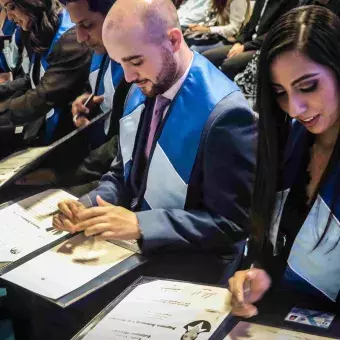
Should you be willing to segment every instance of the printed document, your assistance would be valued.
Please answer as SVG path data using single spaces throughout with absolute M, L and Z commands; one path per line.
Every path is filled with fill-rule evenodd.
M 10 262 L 15 261 L 32 252 L 66 235 L 66 232 L 55 230 L 52 226 L 53 213 L 57 211 L 57 205 L 60 201 L 70 199 L 76 199 L 76 197 L 62 190 L 48 190 L 18 202 L 10 206 L 0 210 L 0 262 Z
M 100 241 L 96 240 L 92 237 L 85 237 L 84 233 L 80 233 L 75 236 L 18 267 L 3 275 L 2 278 L 16 284 L 33 292 L 55 300 L 71 292 L 80 287 L 129 257 L 135 253 L 106 241 Z
M 152 282 L 139 285 L 130 293 L 84 337 L 84 340 L 97 340 L 102 339 L 113 340 L 122 339 L 131 340 L 135 339 L 170 340 L 193 339 L 206 340 L 210 338 L 230 312 L 230 293 L 228 289 L 175 281 L 157 280 Z

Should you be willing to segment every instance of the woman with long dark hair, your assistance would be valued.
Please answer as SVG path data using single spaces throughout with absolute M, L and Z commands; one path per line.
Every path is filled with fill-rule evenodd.
M 230 282 L 230 286 L 234 299 L 234 314 L 250 317 L 258 312 L 253 304 L 272 286 L 307 296 L 331 306 L 339 301 L 340 279 L 340 135 L 340 19 L 330 11 L 319 6 L 307 6 L 292 10 L 278 20 L 269 32 L 262 47 L 259 61 L 257 107 L 259 114 L 259 134 L 257 164 L 252 211 L 253 240 L 251 242 L 261 269 L 254 269 L 237 272 Z M 247 295 L 243 294 L 245 286 L 250 289 Z
M 250 12 L 250 0 L 210 0 L 210 6 L 203 24 L 190 24 L 184 35 L 189 46 L 193 49 L 201 53 L 207 50 L 221 46 L 223 46 L 223 41 L 227 42 L 237 35 L 246 22 L 249 20 Z
M 29 56 L 31 64 L 28 76 L 3 85 L 0 94 L 0 125 L 24 126 L 23 138 L 36 144 L 49 144 L 72 129 L 72 121 L 69 104 L 82 92 L 88 76 L 91 59 L 91 53 L 86 46 L 77 42 L 75 27 L 71 21 L 68 13 L 57 0 L 0 0 L 0 4 L 6 10 L 8 18 L 16 23 L 22 30 L 21 38 Z

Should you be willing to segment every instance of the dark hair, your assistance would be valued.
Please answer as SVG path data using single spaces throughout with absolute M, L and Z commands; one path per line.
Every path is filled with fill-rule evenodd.
M 90 10 L 94 12 L 98 12 L 105 16 L 106 16 L 109 11 L 116 0 L 87 0 L 89 7 Z M 61 3 L 66 6 L 69 3 L 76 2 L 80 0 L 60 0 Z
M 62 7 L 58 0 L 13 0 L 13 2 L 18 9 L 30 18 L 32 25 L 29 32 L 30 47 L 35 51 L 39 53 L 44 53 L 48 50 L 59 26 L 59 15 Z
M 271 83 L 270 65 L 275 57 L 287 51 L 299 51 L 315 62 L 330 68 L 334 71 L 338 82 L 340 85 L 340 19 L 328 9 L 318 6 L 307 6 L 294 9 L 287 13 L 278 20 L 269 31 L 261 49 L 258 68 L 258 83 L 256 109 L 259 113 L 259 130 L 256 175 L 251 215 L 253 230 L 253 235 L 261 248 L 269 239 L 269 231 L 272 220 L 277 190 L 282 174 L 283 157 L 288 135 L 290 120 L 286 113 L 282 111 L 278 105 Z M 333 164 L 338 157 L 339 143 L 339 137 L 329 163 Z M 331 220 L 330 215 L 324 233 L 316 247 L 320 244 L 328 229 Z M 334 195 L 330 209 L 334 211 L 335 197 Z

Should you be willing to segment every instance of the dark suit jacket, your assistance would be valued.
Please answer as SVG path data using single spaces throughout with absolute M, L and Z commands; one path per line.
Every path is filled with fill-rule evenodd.
M 76 31 L 74 27 L 62 35 L 53 48 L 47 59 L 50 66 L 44 75 L 41 79 L 35 79 L 36 88 L 32 89 L 30 80 L 28 75 L 10 82 L 0 85 L 0 112 L 4 112 L 0 115 L 0 125 L 7 125 L 12 123 L 16 125 L 35 122 L 39 119 L 44 120 L 47 113 L 53 108 L 62 108 L 63 112 L 60 118 L 59 125 L 55 134 L 57 139 L 74 128 L 70 111 L 70 104 L 78 95 L 82 94 L 85 84 L 88 78 L 92 54 L 90 50 L 84 45 L 77 42 Z M 22 35 L 23 42 L 30 55 L 31 51 L 27 37 L 24 32 Z
M 213 111 L 216 113 L 207 130 L 206 138 L 202 139 L 199 149 L 200 156 L 196 159 L 193 172 L 188 185 L 188 194 L 184 210 L 176 209 L 158 209 L 136 212 L 140 227 L 143 233 L 143 241 L 140 246 L 145 253 L 161 249 L 195 249 L 227 253 L 236 253 L 235 244 L 247 236 L 249 229 L 249 213 L 254 175 L 256 140 L 256 126 L 253 114 L 249 108 L 247 101 L 239 91 L 235 91 L 220 101 Z M 133 198 L 124 182 L 124 177 L 122 156 L 119 150 L 110 172 L 103 176 L 99 187 L 80 200 L 87 205 L 95 205 L 97 194 L 114 205 L 122 205 L 130 209 L 129 204 Z
M 262 10 L 266 0 L 256 0 L 254 8 L 253 13 L 248 23 L 242 30 L 235 41 L 245 45 L 245 51 L 256 50 L 260 49 L 265 36 L 271 27 L 278 18 L 290 10 L 298 5 L 298 0 L 269 0 L 266 8 L 261 19 L 260 18 Z M 252 36 L 256 33 L 256 27 L 259 23 L 256 39 L 252 40 Z

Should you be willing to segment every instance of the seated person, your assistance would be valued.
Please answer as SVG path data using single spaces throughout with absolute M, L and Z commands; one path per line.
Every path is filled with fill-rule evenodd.
M 20 125 L 25 126 L 23 140 L 36 144 L 50 144 L 72 129 L 72 119 L 69 114 L 70 110 L 69 103 L 79 95 L 88 77 L 91 58 L 91 54 L 86 46 L 77 42 L 76 37 L 76 30 L 70 19 L 68 12 L 64 10 L 58 1 L 52 0 L 48 2 L 41 0 L 34 1 L 34 5 L 30 0 L 12 1 L 0 0 L 0 4 L 5 8 L 8 18 L 16 22 L 22 29 L 22 41 L 28 52 L 31 63 L 31 68 L 28 76 L 23 79 L 18 79 L 1 85 L 0 120 L 0 125 Z
M 109 58 L 102 40 L 102 27 L 107 13 L 116 0 L 108 0 L 99 2 L 92 0 L 61 0 L 68 11 L 72 20 L 76 24 L 78 41 L 85 44 L 94 51 L 88 85 L 88 91 L 77 98 L 72 105 L 72 112 L 76 127 L 86 126 L 89 122 L 89 108 L 84 105 L 92 93 L 97 93 L 92 102 L 97 105 L 91 109 L 91 116 L 113 110 L 110 115 L 104 120 L 92 127 L 88 134 L 71 145 L 68 144 L 67 149 L 61 147 L 59 152 L 46 159 L 41 165 L 39 169 L 21 178 L 16 184 L 27 186 L 45 185 L 52 184 L 65 187 L 77 196 L 81 195 L 96 187 L 102 174 L 108 171 L 113 160 L 116 155 L 119 125 L 119 120 L 123 112 L 124 101 L 130 85 L 124 80 L 122 67 L 117 63 Z M 67 167 L 63 166 L 66 152 L 69 159 Z
M 161 249 L 195 249 L 228 253 L 235 253 L 235 243 L 244 239 L 247 234 L 248 220 L 248 210 L 252 188 L 255 152 L 256 126 L 253 114 L 236 85 L 200 55 L 191 51 L 183 40 L 174 5 L 170 0 L 117 0 L 106 19 L 103 30 L 103 40 L 111 58 L 122 65 L 126 80 L 133 83 L 126 101 L 124 115 L 120 122 L 120 137 L 119 150 L 110 172 L 104 175 L 98 188 L 77 201 L 68 201 L 59 203 L 60 213 L 54 216 L 53 224 L 56 228 L 72 231 L 85 230 L 85 236 L 95 235 L 103 239 L 138 239 L 143 252 L 151 252 Z M 139 13 L 134 12 L 134 8 L 140 8 Z
M 256 51 L 260 49 L 264 38 L 270 28 L 280 16 L 298 5 L 299 0 L 257 0 L 251 17 L 247 25 L 241 30 L 240 35 L 236 37 L 236 41 L 233 45 L 229 44 L 224 46 L 209 50 L 203 53 L 204 56 L 223 71 L 230 79 L 234 79 L 235 75 L 244 70 Z
M 223 41 L 228 42 L 228 39 L 231 39 L 238 34 L 243 25 L 248 21 L 250 13 L 250 0 L 211 0 L 210 7 L 207 12 L 205 20 L 203 24 L 190 24 L 188 29 L 185 31 L 184 36 L 187 43 L 191 48 L 191 49 L 201 53 L 207 50 L 221 46 L 223 46 Z
M 340 40 L 340 20 L 333 12 L 318 6 L 309 6 L 294 9 L 278 20 L 269 32 L 262 47 L 259 61 L 258 106 L 261 110 L 259 117 L 259 139 L 256 175 L 252 210 L 253 244 L 257 246 L 253 256 L 257 261 L 256 268 L 238 272 L 230 280 L 230 289 L 233 294 L 234 314 L 249 317 L 257 313 L 257 308 L 252 304 L 261 299 L 272 283 L 273 289 L 288 290 L 290 295 L 295 294 L 316 301 L 317 310 L 326 312 L 323 306 L 334 307 L 334 302 L 339 302 L 340 279 L 340 265 L 339 260 L 340 242 L 339 214 L 340 162 L 339 156 L 340 144 L 339 134 L 340 122 L 339 90 L 340 68 L 339 64 L 340 50 L 334 48 L 334 43 Z M 250 290 L 247 295 L 243 295 L 243 284 L 248 281 Z
M 209 4 L 210 0 L 184 0 L 179 7 L 177 12 L 180 24 L 185 30 L 190 24 L 197 24 L 201 23 L 204 19 L 206 15 L 206 12 L 209 8 Z
M 121 65 L 110 59 L 103 44 L 102 37 L 102 27 L 107 13 L 111 7 L 115 0 L 107 0 L 99 2 L 94 0 L 61 0 L 70 14 L 71 20 L 76 24 L 78 41 L 85 44 L 94 51 L 94 55 L 89 78 L 89 87 L 88 91 L 77 98 L 72 105 L 72 114 L 76 126 L 79 127 L 89 124 L 89 118 L 85 117 L 90 113 L 90 108 L 83 106 L 92 93 L 95 95 L 92 101 L 95 104 L 100 104 L 100 112 L 107 112 L 112 109 L 115 91 L 123 78 L 123 71 Z M 111 119 L 110 115 L 100 126 L 101 130 L 97 129 L 94 133 L 90 142 L 93 150 L 108 140 Z M 117 132 L 120 115 L 114 120 L 116 121 L 114 129 Z M 118 114 L 114 111 L 113 114 Z

